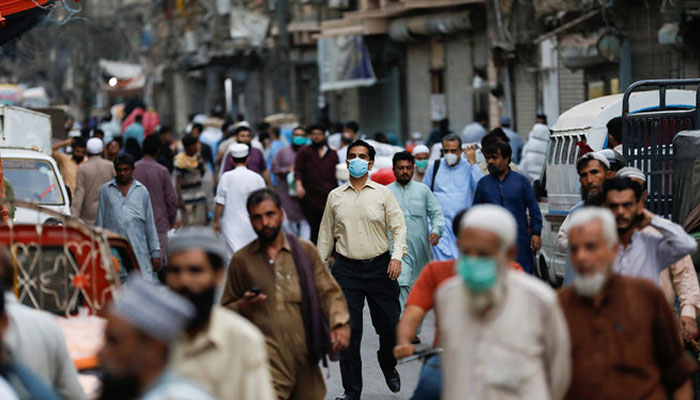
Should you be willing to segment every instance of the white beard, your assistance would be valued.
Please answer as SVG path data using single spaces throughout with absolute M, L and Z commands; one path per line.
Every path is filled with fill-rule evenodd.
M 576 275 L 573 283 L 575 290 L 580 296 L 587 297 L 593 297 L 600 293 L 607 279 L 607 274 L 604 272 L 597 272 L 597 273 L 586 275 L 587 276 Z
M 469 306 L 472 311 L 476 313 L 480 313 L 489 308 L 498 304 L 502 298 L 504 292 L 502 283 L 498 282 L 494 287 L 489 290 L 475 293 L 466 288 L 469 298 Z

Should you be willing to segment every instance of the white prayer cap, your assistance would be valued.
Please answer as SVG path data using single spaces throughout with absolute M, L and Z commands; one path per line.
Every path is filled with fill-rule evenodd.
M 616 174 L 617 177 L 636 179 L 639 179 L 646 182 L 646 175 L 639 169 L 635 167 L 626 167 L 619 170 Z
M 422 144 L 414 147 L 413 152 L 414 157 L 415 155 L 425 153 L 429 154 L 430 152 L 430 151 L 426 145 L 422 145 Z
M 604 164 L 606 168 L 610 169 L 610 163 L 607 157 L 599 152 L 589 152 L 580 157 L 579 162 L 583 160 L 589 160 L 593 159 L 597 160 L 603 164 Z
M 99 138 L 92 137 L 94 138 L 90 138 L 87 142 L 87 148 L 88 154 L 93 155 L 101 154 L 104 148 L 104 144 L 102 140 Z
M 249 152 L 249 148 L 247 145 L 240 143 L 234 143 L 229 146 L 228 150 L 233 158 L 244 158 L 248 156 Z
M 486 230 L 495 234 L 499 237 L 503 248 L 507 248 L 514 245 L 517 237 L 517 227 L 516 222 L 511 213 L 504 208 L 496 205 L 488 204 L 482 204 L 473 207 L 465 213 L 460 222 L 460 230 L 467 228 L 477 228 Z
M 111 311 L 148 336 L 168 344 L 172 342 L 182 331 L 190 320 L 195 314 L 195 308 L 188 300 L 167 288 L 146 282 L 138 273 L 131 273 L 125 286 L 117 292 L 117 296 L 112 306 Z

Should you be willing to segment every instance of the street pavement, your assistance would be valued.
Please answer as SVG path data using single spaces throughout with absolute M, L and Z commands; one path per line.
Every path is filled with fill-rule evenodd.
M 365 303 L 364 314 L 364 322 L 362 342 L 363 382 L 362 400 L 409 400 L 417 384 L 420 370 L 422 365 L 422 361 L 415 361 L 396 367 L 401 377 L 402 387 L 400 393 L 392 393 L 388 388 L 378 364 L 376 355 L 379 345 L 378 337 L 371 322 L 368 305 Z M 344 393 L 338 362 L 329 363 L 330 371 L 330 377 L 328 377 L 329 370 L 322 369 L 326 381 L 327 391 L 326 400 L 333 400 Z M 426 317 L 422 330 L 419 336 L 422 342 L 418 347 L 418 351 L 431 346 L 434 335 L 434 315 L 431 311 Z

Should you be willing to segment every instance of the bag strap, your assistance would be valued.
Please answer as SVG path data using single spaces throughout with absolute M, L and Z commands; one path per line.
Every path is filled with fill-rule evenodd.
M 440 166 L 440 159 L 438 159 L 434 161 L 432 179 L 430 189 L 434 192 L 435 179 L 438 172 L 438 170 Z

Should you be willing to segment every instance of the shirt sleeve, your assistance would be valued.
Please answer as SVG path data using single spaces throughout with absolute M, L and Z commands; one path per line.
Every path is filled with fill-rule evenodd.
M 682 258 L 696 251 L 697 245 L 696 241 L 684 231 L 682 227 L 655 214 L 651 221 L 651 225 L 661 233 L 658 243 L 657 252 L 657 257 L 658 263 L 661 269 L 668 267 Z
M 545 342 L 544 348 L 549 379 L 550 391 L 553 400 L 559 400 L 563 399 L 567 392 L 570 383 L 572 370 L 570 337 L 567 323 L 557 298 L 555 297 L 549 311 L 544 312 L 544 325 L 546 334 L 543 335 Z
M 225 205 L 226 199 L 226 191 L 227 181 L 226 177 L 222 177 L 217 187 L 216 195 L 214 200 L 216 204 Z
M 243 267 L 242 260 L 238 257 L 234 256 L 231 260 L 228 270 L 226 281 L 221 301 L 221 305 L 231 310 L 240 314 L 241 313 L 240 304 L 247 289 L 247 281 L 243 276 Z
M 650 309 L 654 310 L 655 316 L 652 320 L 652 337 L 655 354 L 661 377 L 661 382 L 667 393 L 674 393 L 697 369 L 697 364 L 685 352 L 678 333 L 680 329 L 675 316 L 660 290 L 653 288 L 650 292 Z
M 170 226 L 174 225 L 176 221 L 177 212 L 178 204 L 176 195 L 174 187 L 171 179 L 169 175 L 164 170 L 163 177 L 163 191 L 165 199 L 166 205 L 165 203 L 166 212 Z
M 430 232 L 436 234 L 441 237 L 442 237 L 445 227 L 445 219 L 440 205 L 433 193 L 426 187 L 427 206 L 427 210 L 430 218 L 430 223 L 432 228 Z
M 319 230 L 317 245 L 318 252 L 324 264 L 326 264 L 331 254 L 334 241 L 334 234 L 333 229 L 335 224 L 334 217 L 334 212 L 332 203 L 334 196 L 332 191 L 327 200 Z
M 524 185 L 526 204 L 529 211 L 530 219 L 530 226 L 532 234 L 539 236 L 541 235 L 542 227 L 542 217 L 537 200 L 535 195 L 534 190 L 527 179 L 523 177 L 522 185 Z
M 697 276 L 695 272 L 692 260 L 690 256 L 686 256 L 670 267 L 670 271 L 673 287 L 679 299 L 681 310 L 681 315 L 695 319 L 696 317 L 696 310 L 700 309 L 700 287 Z
M 479 182 L 484 175 L 483 174 L 481 170 L 481 169 L 477 163 L 473 163 L 475 164 L 470 165 L 470 172 L 471 178 L 472 178 L 470 183 L 472 192 L 476 192 L 478 182 Z
M 295 180 L 302 180 L 303 175 L 304 171 L 304 167 L 305 151 L 303 147 L 302 149 L 298 150 L 295 158 L 294 169 L 295 176 Z
M 349 314 L 344 296 L 340 287 L 336 281 L 332 276 L 328 268 L 326 268 L 318 252 L 311 243 L 306 250 L 313 268 L 316 288 L 321 305 L 328 321 L 331 329 L 337 326 L 345 324 L 349 322 Z
M 416 281 L 411 289 L 408 297 L 406 301 L 406 305 L 413 305 L 418 307 L 427 312 L 433 308 L 434 302 L 434 293 L 437 285 L 436 282 L 431 264 L 428 264 L 419 275 Z
M 151 258 L 160 258 L 160 243 L 158 237 L 153 210 L 149 195 L 144 186 L 145 195 L 143 196 L 143 204 L 146 214 L 144 223 L 145 225 L 145 230 L 146 238 Z
M 385 212 L 385 217 L 387 226 L 391 232 L 391 236 L 393 241 L 392 258 L 394 260 L 401 261 L 407 249 L 406 242 L 407 229 L 405 222 L 405 217 L 398 203 L 389 190 L 386 190 L 386 195 L 384 200 Z

